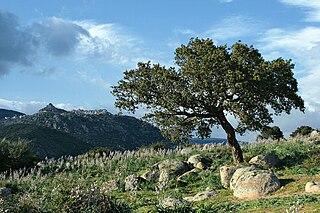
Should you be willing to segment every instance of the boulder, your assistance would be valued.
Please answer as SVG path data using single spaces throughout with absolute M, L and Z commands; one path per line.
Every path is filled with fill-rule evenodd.
M 200 154 L 195 154 L 197 155 L 194 155 L 190 157 L 189 158 L 187 162 L 194 166 L 194 167 L 204 170 L 202 169 L 206 169 L 211 166 L 212 161 L 211 159 L 207 157 Z
M 260 165 L 265 168 L 270 168 L 274 167 L 278 165 L 280 161 L 279 157 L 276 155 L 274 151 L 270 152 L 265 155 L 259 155 L 252 158 L 249 162 L 251 164 L 255 164 Z
M 318 194 L 320 194 L 320 182 L 316 182 L 312 181 L 310 182 L 308 182 L 305 187 L 305 191 L 309 193 Z
M 183 198 L 185 200 L 190 201 L 188 202 L 197 201 L 201 201 L 206 199 L 211 198 L 218 195 L 218 193 L 214 191 L 202 191 L 204 192 L 200 192 L 193 196 L 191 196 Z
M 320 137 L 320 132 L 316 130 L 314 130 L 310 133 L 310 137 L 315 138 Z
M 11 195 L 11 189 L 6 187 L 0 187 L 0 197 L 7 197 Z
M 192 169 L 188 164 L 182 161 L 177 160 L 173 159 L 167 159 L 169 160 L 165 160 L 159 163 L 158 167 L 159 167 L 160 174 L 159 177 L 159 181 L 168 181 L 174 179 L 180 175 Z
M 257 169 L 255 170 L 247 171 L 242 174 L 238 179 L 234 188 L 234 196 L 235 196 L 242 199 L 242 198 L 246 198 L 250 199 L 257 198 L 259 197 L 275 191 L 281 187 L 280 183 L 278 179 L 274 174 L 272 171 L 268 170 Z
M 239 178 L 245 173 L 251 171 L 260 169 L 257 166 L 253 165 L 251 166 L 244 166 L 238 167 L 232 176 L 232 178 L 230 180 L 230 189 L 234 190 L 234 189 Z
M 188 203 L 189 202 L 183 199 L 178 199 L 169 197 L 164 199 L 163 199 L 160 204 L 161 207 L 166 208 L 172 208 L 180 206 Z
M 236 170 L 236 167 L 234 166 L 224 166 L 220 167 L 220 174 L 221 182 L 224 188 L 229 188 L 230 184 L 230 181 L 232 177 Z
M 153 165 L 152 165 L 150 169 L 146 172 L 140 176 L 142 178 L 146 180 L 155 182 L 159 180 L 160 175 L 160 171 L 158 165 L 160 164 L 158 163 Z
M 184 173 L 177 178 L 178 181 L 183 181 L 189 178 L 189 177 L 193 177 L 198 176 L 198 175 L 201 170 L 196 168 L 193 169 Z
M 135 175 L 130 175 L 125 178 L 125 191 L 132 191 L 140 189 L 141 183 L 145 181 L 144 179 Z
M 102 192 L 108 193 L 109 192 L 119 189 L 119 184 L 120 186 L 119 180 L 111 180 L 109 181 L 108 181 L 102 184 L 101 187 Z

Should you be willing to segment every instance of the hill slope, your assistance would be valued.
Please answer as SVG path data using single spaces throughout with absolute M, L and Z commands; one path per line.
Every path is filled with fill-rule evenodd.
M 135 118 L 134 117 L 113 115 L 105 110 L 80 110 L 66 111 L 55 107 L 51 104 L 50 104 L 33 115 L 27 115 L 22 117 L 18 117 L 5 120 L 0 120 L 0 128 L 15 124 L 26 124 L 49 128 L 69 135 L 94 147 L 98 146 L 121 150 L 138 148 L 140 146 L 145 146 L 155 142 L 162 141 L 164 140 L 158 129 Z M 19 136 L 19 132 L 15 133 L 11 133 Z
M 0 119 L 9 118 L 16 116 L 22 116 L 26 114 L 19 112 L 11 110 L 4 109 L 0 109 Z

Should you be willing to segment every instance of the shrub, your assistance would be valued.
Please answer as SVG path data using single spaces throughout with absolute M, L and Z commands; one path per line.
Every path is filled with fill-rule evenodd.
M 294 136 L 300 135 L 305 136 L 311 133 L 314 129 L 312 127 L 308 126 L 301 126 L 300 127 L 299 126 L 296 130 L 289 135 L 292 137 L 296 137 Z
M 22 139 L 18 139 L 17 141 L 11 141 L 6 139 L 2 139 L 1 141 L 0 139 L 0 171 L 3 171 L 14 170 L 25 167 L 30 167 L 35 165 L 35 162 L 39 159 L 36 155 L 32 150 L 31 145 L 30 147 L 30 142 Z

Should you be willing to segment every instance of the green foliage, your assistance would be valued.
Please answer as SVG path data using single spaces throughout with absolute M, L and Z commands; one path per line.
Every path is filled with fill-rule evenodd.
M 243 146 L 244 153 L 249 156 L 267 153 L 274 150 L 282 161 L 282 168 L 277 168 L 275 172 L 284 186 L 271 196 L 253 200 L 242 200 L 234 199 L 232 191 L 223 188 L 220 181 L 219 170 L 220 166 L 232 163 L 230 158 L 231 154 L 228 147 L 218 145 L 202 150 L 200 144 L 186 147 L 176 147 L 172 149 L 158 149 L 148 148 L 125 152 L 100 150 L 92 151 L 79 156 L 54 159 L 48 159 L 38 163 L 36 167 L 28 170 L 12 172 L 9 176 L 0 175 L 0 187 L 6 186 L 12 189 L 13 195 L 5 198 L 0 198 L 0 212 L 122 212 L 210 212 L 283 212 L 299 201 L 300 205 L 309 207 L 301 211 L 315 210 L 320 208 L 320 199 L 319 195 L 303 194 L 305 183 L 311 180 L 317 181 L 319 160 L 320 147 L 308 142 L 291 140 L 285 141 L 276 141 Z M 147 181 L 142 184 L 139 190 L 129 191 L 124 191 L 124 181 L 127 176 L 134 174 L 141 175 L 156 163 L 168 159 L 180 159 L 186 161 L 192 154 L 202 154 L 213 160 L 210 169 L 200 171 L 197 175 L 183 179 L 184 184 L 180 184 L 177 180 L 171 181 L 167 187 L 159 189 L 157 181 Z M 183 198 L 208 189 L 218 192 L 218 196 L 202 201 L 194 202 L 170 209 L 165 209 L 158 204 L 164 198 Z M 103 184 L 110 180 L 116 180 L 120 182 L 119 188 L 112 191 Z
M 33 166 L 38 159 L 39 158 L 35 155 L 30 146 L 30 142 L 25 140 L 19 139 L 15 141 L 12 141 L 4 138 L 0 140 L 0 171 L 3 171 L 14 170 L 25 167 L 29 167 Z
M 305 136 L 311 133 L 311 132 L 316 129 L 311 128 L 313 127 L 303 125 L 303 126 L 298 127 L 295 131 L 290 134 L 291 137 L 294 137 L 298 135 Z
M 278 126 L 275 126 L 271 127 L 267 126 L 265 127 L 264 127 L 261 133 L 262 134 L 258 136 L 258 139 L 266 139 L 279 140 L 284 138 L 283 133 Z
M 140 62 L 137 69 L 129 70 L 124 73 L 124 79 L 119 81 L 118 85 L 113 87 L 113 93 L 117 98 L 115 104 L 118 108 L 134 112 L 141 105 L 146 105 L 152 111 L 145 117 L 162 129 L 163 133 L 174 141 L 189 138 L 192 131 L 196 131 L 199 137 L 209 137 L 211 132 L 211 127 L 225 123 L 223 118 L 226 111 L 237 117 L 239 121 L 237 130 L 241 133 L 247 130 L 257 130 L 272 122 L 271 113 L 267 112 L 269 107 L 273 108 L 275 116 L 285 112 L 289 113 L 292 108 L 297 108 L 304 110 L 303 100 L 297 94 L 297 82 L 293 75 L 293 65 L 290 60 L 285 60 L 281 58 L 271 61 L 264 60 L 258 50 L 240 42 L 235 43 L 231 48 L 215 45 L 211 39 L 200 39 L 196 38 L 176 49 L 175 56 L 175 61 L 179 68 L 167 68 L 158 64 L 144 63 Z

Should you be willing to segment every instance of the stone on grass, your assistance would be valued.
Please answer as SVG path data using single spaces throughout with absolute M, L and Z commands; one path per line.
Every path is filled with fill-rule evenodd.
M 163 199 L 160 204 L 161 207 L 166 208 L 171 208 L 178 207 L 182 205 L 184 205 L 188 203 L 189 202 L 183 199 L 178 199 L 169 197 L 164 199 Z
M 270 168 L 274 167 L 278 165 L 280 161 L 279 157 L 276 155 L 274 151 L 270 152 L 265 155 L 259 155 L 252 158 L 249 162 L 251 164 L 255 164 L 260 165 L 265 168 Z
M 7 197 L 11 195 L 11 189 L 6 187 L 0 187 L 0 196 L 5 197 Z
M 320 194 L 320 182 L 316 182 L 312 181 L 310 182 L 308 182 L 305 187 L 305 191 L 309 193 L 318 194 Z
M 191 164 L 195 167 L 204 170 L 202 169 L 206 169 L 211 166 L 212 161 L 211 159 L 207 157 L 200 154 L 195 154 L 197 155 L 194 155 L 190 157 L 189 158 L 187 162 Z
M 157 164 L 152 165 L 150 169 L 148 171 L 141 175 L 142 178 L 146 180 L 155 182 L 159 180 L 160 175 L 160 171 L 158 166 L 159 164 L 160 163 L 155 163 Z
M 235 196 L 242 199 L 245 198 L 250 199 L 257 198 L 275 191 L 281 187 L 280 183 L 278 179 L 272 171 L 268 170 L 257 169 L 255 170 L 247 171 L 242 174 L 238 179 L 234 188 L 234 196 Z
M 236 170 L 236 167 L 234 166 L 224 166 L 220 167 L 220 174 L 221 182 L 224 188 L 229 188 L 230 184 L 230 181 L 232 177 Z
M 234 189 L 239 178 L 245 173 L 251 171 L 260 169 L 257 166 L 253 165 L 251 166 L 244 166 L 238 167 L 232 176 L 232 178 L 230 180 L 230 189 L 234 190 Z
M 174 159 L 168 159 L 159 163 L 158 167 L 159 167 L 160 174 L 159 177 L 159 181 L 168 181 L 174 179 L 179 176 L 188 171 L 192 169 L 187 163 Z
M 183 198 L 185 200 L 190 201 L 188 202 L 196 201 L 200 201 L 210 198 L 214 197 L 218 195 L 218 193 L 214 191 L 202 191 L 204 192 L 200 192 L 193 196 L 191 196 Z
M 125 178 L 125 191 L 130 191 L 139 190 L 142 182 L 145 181 L 144 179 L 135 175 L 130 175 Z
M 198 176 L 199 172 L 201 172 L 201 170 L 197 168 L 195 168 L 191 170 L 184 173 L 177 178 L 177 181 L 183 181 L 191 177 L 195 177 Z

